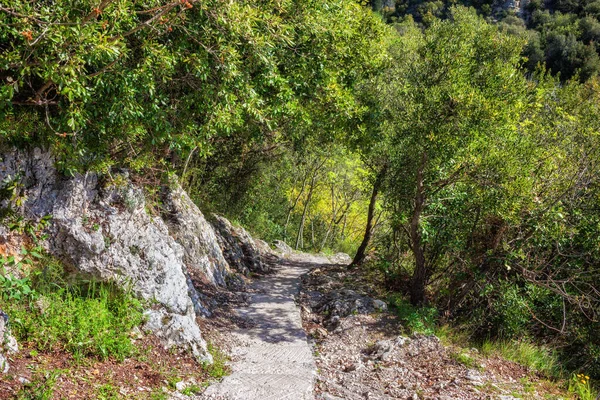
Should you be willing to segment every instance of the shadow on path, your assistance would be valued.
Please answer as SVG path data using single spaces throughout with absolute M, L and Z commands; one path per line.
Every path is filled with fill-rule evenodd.
M 289 399 L 297 400 L 313 398 L 314 375 L 316 367 L 302 325 L 300 312 L 295 300 L 299 290 L 300 277 L 312 268 L 325 266 L 329 264 L 328 260 L 308 255 L 293 255 L 292 258 L 283 258 L 273 265 L 275 271 L 258 279 L 249 286 L 250 293 L 247 305 L 239 308 L 236 313 L 234 335 L 240 344 L 231 351 L 235 360 L 232 364 L 232 374 L 219 383 L 209 387 L 202 397 L 208 399 L 242 399 L 246 400 Z

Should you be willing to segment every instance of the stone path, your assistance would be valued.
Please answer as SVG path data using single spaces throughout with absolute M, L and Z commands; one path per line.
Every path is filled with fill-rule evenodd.
M 292 259 L 282 259 L 279 263 L 275 274 L 264 277 L 251 286 L 257 291 L 252 295 L 248 306 L 238 310 L 240 316 L 246 319 L 252 324 L 250 328 L 237 330 L 234 334 L 241 345 L 233 349 L 233 356 L 236 361 L 232 365 L 232 374 L 224 378 L 222 382 L 212 385 L 205 391 L 203 398 L 210 399 L 277 400 L 288 399 L 292 400 L 313 399 L 313 390 L 316 367 L 301 322 L 301 315 L 294 298 L 298 291 L 299 277 L 306 272 L 312 264 L 321 263 L 315 256 L 305 257 L 299 255 Z

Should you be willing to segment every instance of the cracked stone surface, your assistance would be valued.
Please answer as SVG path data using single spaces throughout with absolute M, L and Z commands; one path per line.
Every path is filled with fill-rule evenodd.
M 240 345 L 233 349 L 232 374 L 219 383 L 212 385 L 205 391 L 203 398 L 212 399 L 276 400 L 287 399 L 295 400 L 313 399 L 314 378 L 316 369 L 311 350 L 301 323 L 301 315 L 295 301 L 299 285 L 299 277 L 320 260 L 326 264 L 328 260 L 308 259 L 296 256 L 291 259 L 282 259 L 276 267 L 276 272 L 263 278 L 252 285 L 253 292 L 248 306 L 238 310 L 239 315 L 248 322 L 248 328 L 233 332 Z

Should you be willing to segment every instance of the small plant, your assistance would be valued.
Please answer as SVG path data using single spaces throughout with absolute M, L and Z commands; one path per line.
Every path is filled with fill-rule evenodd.
M 177 385 L 177 383 L 181 382 L 183 379 L 178 376 L 179 375 L 173 374 L 167 378 L 168 387 L 173 390 L 175 390 Z
M 202 366 L 205 370 L 212 378 L 219 379 L 225 376 L 229 373 L 229 369 L 226 364 L 227 360 L 227 356 L 219 349 L 209 342 L 207 346 L 208 352 L 212 355 L 213 359 L 213 363 Z
M 27 277 L 21 278 L 17 278 L 10 274 L 7 274 L 5 270 L 0 276 L 0 297 L 5 300 L 10 301 L 19 301 L 25 298 L 35 296 L 35 292 L 32 288 L 30 279 Z
M 526 377 L 524 377 L 520 379 L 520 383 L 522 384 L 524 392 L 529 394 L 535 392 L 535 384 Z
M 9 217 L 7 219 L 7 224 L 10 230 L 18 234 L 27 234 L 29 238 L 33 239 L 33 242 L 37 244 L 39 240 L 44 238 L 44 235 L 42 235 L 42 231 L 46 228 L 52 219 L 52 215 L 47 215 L 43 217 L 38 221 L 30 220 L 18 215 L 14 214 L 9 214 Z
M 0 267 L 2 272 L 0 275 L 0 298 L 7 301 L 19 301 L 28 298 L 35 298 L 36 294 L 32 287 L 31 279 L 26 276 L 19 278 L 13 274 L 7 272 L 5 268 L 7 267 L 15 271 L 21 271 L 25 265 L 31 265 L 42 257 L 41 250 L 38 246 L 32 250 L 28 250 L 23 247 L 21 250 L 22 259 L 18 261 L 14 256 L 0 256 Z
M 475 368 L 480 369 L 481 367 L 473 357 L 472 357 L 468 354 L 461 351 L 462 352 L 451 353 L 451 357 L 468 368 Z
M 157 388 L 151 392 L 149 399 L 152 400 L 167 400 L 169 397 L 169 395 L 163 391 L 162 390 L 161 388 Z
M 191 396 L 197 394 L 199 394 L 202 390 L 203 389 L 199 386 L 195 385 L 191 385 L 187 387 L 182 391 L 183 396 L 184 395 Z
M 584 374 L 580 373 L 573 376 L 569 383 L 569 392 L 576 394 L 580 400 L 593 400 L 597 399 L 590 382 L 590 377 Z
M 18 400 L 49 400 L 53 398 L 54 390 L 58 377 L 61 375 L 62 371 L 58 370 L 39 372 L 34 375 L 30 383 L 28 383 L 18 392 L 17 397 Z
M 21 194 L 22 190 L 24 186 L 22 182 L 22 177 L 19 173 L 15 175 L 7 175 L 0 183 L 0 200 L 7 200 L 12 203 L 16 206 L 21 206 L 25 199 Z
M 100 400 L 115 400 L 119 399 L 119 392 L 117 388 L 110 384 L 104 384 L 97 389 L 97 399 Z

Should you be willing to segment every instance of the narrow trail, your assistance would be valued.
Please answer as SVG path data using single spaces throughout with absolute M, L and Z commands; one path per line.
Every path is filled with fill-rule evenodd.
M 274 274 L 266 276 L 250 285 L 255 292 L 250 297 L 249 305 L 238 310 L 239 316 L 245 319 L 252 325 L 248 329 L 237 329 L 233 334 L 240 345 L 233 349 L 232 354 L 235 360 L 232 365 L 232 374 L 207 389 L 203 397 L 207 399 L 239 399 L 250 400 L 313 399 L 314 378 L 316 369 L 311 350 L 302 326 L 300 311 L 295 302 L 295 296 L 298 292 L 300 276 L 305 273 L 313 266 L 328 263 L 328 260 L 305 254 L 300 254 L 288 259 L 282 259 L 277 263 Z

